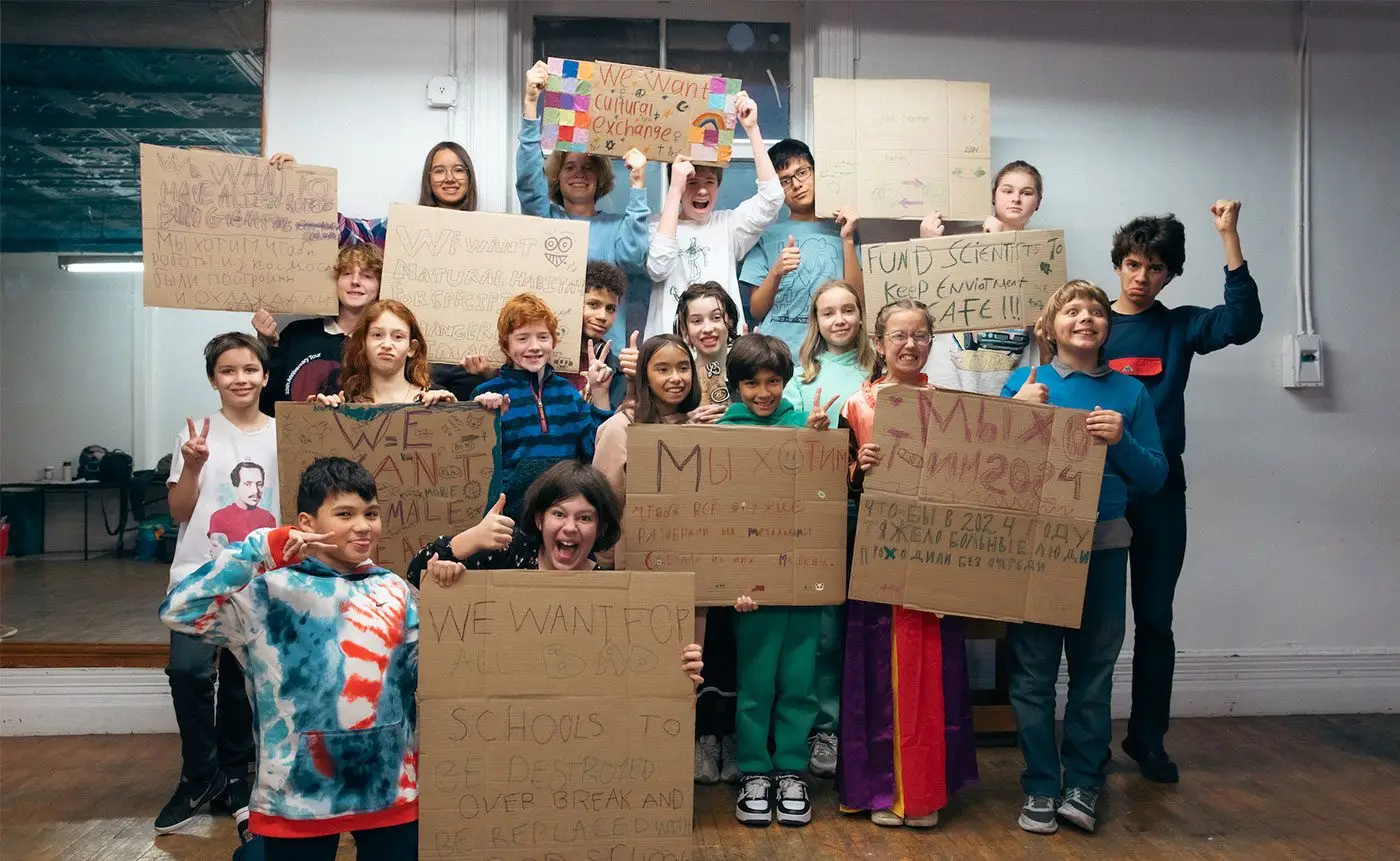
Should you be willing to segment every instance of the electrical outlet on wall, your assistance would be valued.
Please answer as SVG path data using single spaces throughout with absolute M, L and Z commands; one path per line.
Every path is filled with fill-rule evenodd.
M 456 79 L 453 75 L 432 76 L 427 82 L 427 102 L 432 107 L 452 107 L 456 105 L 458 88 Z

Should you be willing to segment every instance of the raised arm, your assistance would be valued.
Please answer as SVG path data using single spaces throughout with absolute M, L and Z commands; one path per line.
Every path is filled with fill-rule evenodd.
M 241 645 L 247 643 L 257 628 L 257 599 L 247 587 L 260 572 L 285 565 L 283 553 L 293 531 L 290 527 L 254 530 L 241 542 L 229 546 L 215 559 L 208 562 L 177 584 L 160 606 L 160 618 L 171 630 L 195 636 L 216 645 Z
M 1246 344 L 1258 335 L 1262 326 L 1262 308 L 1256 283 L 1250 274 L 1242 253 L 1237 224 L 1241 204 L 1237 201 L 1219 200 L 1211 208 L 1216 228 L 1221 237 L 1226 262 L 1224 294 L 1224 303 L 1209 309 L 1199 309 L 1190 322 L 1187 335 L 1188 344 L 1196 353 L 1205 354 L 1233 344 Z
M 544 171 L 545 164 L 541 144 L 541 124 L 538 111 L 538 101 L 547 81 L 549 67 L 542 61 L 538 61 L 526 72 L 521 121 L 516 159 L 516 190 L 522 213 L 539 217 L 549 217 L 554 204 L 549 197 L 547 180 Z

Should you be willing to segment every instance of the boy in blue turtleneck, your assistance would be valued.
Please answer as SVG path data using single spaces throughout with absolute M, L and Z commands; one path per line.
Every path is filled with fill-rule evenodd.
M 1025 767 L 1021 780 L 1025 798 L 1018 825 L 1031 833 L 1054 833 L 1060 818 L 1091 832 L 1096 828 L 1096 805 L 1111 755 L 1110 703 L 1113 671 L 1124 638 L 1126 579 L 1131 532 L 1124 517 L 1130 491 L 1147 495 L 1159 489 L 1168 472 L 1152 403 L 1142 383 L 1107 367 L 1101 350 L 1110 330 L 1111 310 L 1107 295 L 1092 283 L 1077 280 L 1066 283 L 1049 298 L 1036 329 L 1054 359 L 1048 366 L 1018 368 L 1003 386 L 1002 396 L 1090 411 L 1085 423 L 1089 437 L 1108 445 L 1079 628 L 1073 629 L 1029 622 L 1008 627 L 1007 639 L 1014 657 L 1009 690 Z M 1055 689 L 1062 651 L 1068 658 L 1068 684 L 1063 749 L 1057 750 L 1055 736 Z
M 747 595 L 737 600 L 734 630 L 738 657 L 736 719 L 737 760 L 742 776 L 735 817 L 748 826 L 767 826 L 775 816 L 781 825 L 801 826 L 811 821 L 811 807 L 807 787 L 799 772 L 809 764 L 808 738 L 819 709 L 814 682 L 820 623 L 820 607 L 757 606 Z M 796 410 L 784 397 L 784 389 L 795 370 L 787 345 L 775 337 L 752 333 L 738 338 L 728 350 L 726 369 L 732 403 L 717 423 L 751 427 L 805 427 L 821 430 L 831 426 L 826 408 L 836 399 L 820 404 L 820 391 L 811 413 Z M 770 753 L 770 732 L 774 742 Z
M 1176 648 L 1172 631 L 1172 603 L 1184 560 L 1187 531 L 1183 453 L 1185 445 L 1184 393 L 1193 356 L 1252 341 L 1261 331 L 1262 313 L 1257 286 L 1242 255 L 1237 225 L 1240 202 L 1220 199 L 1210 208 L 1226 254 L 1224 303 L 1213 308 L 1186 306 L 1167 308 L 1155 298 L 1184 269 L 1184 225 L 1173 216 L 1136 218 L 1114 236 L 1111 259 L 1120 280 L 1120 295 L 1113 304 L 1112 329 L 1104 350 L 1111 368 L 1142 381 L 1154 405 L 1169 466 L 1168 477 L 1160 492 L 1134 496 L 1125 513 L 1133 534 L 1130 554 L 1132 603 L 1135 622 L 1131 714 L 1122 750 L 1137 761 L 1144 776 L 1156 782 L 1177 783 L 1178 768 L 1165 751 Z

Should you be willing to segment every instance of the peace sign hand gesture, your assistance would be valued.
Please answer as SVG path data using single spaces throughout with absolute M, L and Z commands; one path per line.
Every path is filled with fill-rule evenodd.
M 587 343 L 589 360 L 587 374 L 589 384 L 594 387 L 606 386 L 614 374 L 614 369 L 606 363 L 606 357 L 611 354 L 612 346 L 611 340 L 605 341 L 601 350 L 597 350 L 593 340 L 589 339 Z
M 809 414 L 806 425 L 809 429 L 820 430 L 830 429 L 830 419 L 827 411 L 837 401 L 839 396 L 833 396 L 824 403 L 822 401 L 821 389 L 819 387 L 815 393 L 812 410 Z
M 203 421 L 202 429 L 197 433 L 193 421 L 187 417 L 188 440 L 181 447 L 181 455 L 184 461 L 184 469 L 197 476 L 209 458 L 209 451 L 207 443 L 207 438 L 210 428 L 210 420 L 206 417 Z

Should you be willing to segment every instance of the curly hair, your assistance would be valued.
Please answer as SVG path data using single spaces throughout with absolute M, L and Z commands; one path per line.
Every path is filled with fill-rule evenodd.
M 1158 257 L 1173 278 L 1182 274 L 1185 260 L 1185 226 L 1172 213 L 1164 216 L 1144 216 L 1134 219 L 1119 229 L 1113 238 L 1111 260 L 1114 270 L 1119 269 L 1124 259 L 1130 254 L 1141 254 L 1149 258 Z
M 560 177 L 565 162 L 569 153 L 555 149 L 545 162 L 544 170 L 547 182 L 549 198 L 559 206 L 564 206 Z M 610 160 L 601 155 L 585 155 L 593 171 L 596 182 L 594 193 L 595 202 L 604 197 L 612 191 L 615 181 Z
M 610 263 L 599 260 L 590 260 L 587 264 L 585 278 L 585 292 L 598 291 L 605 291 L 610 292 L 620 299 L 624 296 L 628 282 L 625 272 L 620 268 Z
M 366 344 L 370 328 L 386 313 L 392 314 L 408 324 L 411 343 L 417 345 L 412 354 L 407 357 L 404 370 L 405 379 L 420 389 L 428 389 L 430 382 L 428 347 L 424 334 L 414 314 L 403 304 L 395 299 L 376 301 L 367 308 L 359 323 L 344 343 L 340 373 L 342 393 L 346 402 L 369 402 L 372 395 L 371 376 Z
M 333 279 L 338 279 L 341 275 L 351 272 L 357 267 L 372 274 L 378 280 L 382 280 L 384 259 L 382 250 L 371 243 L 358 243 L 340 248 L 332 274 Z
M 511 333 L 527 325 L 543 322 L 548 330 L 556 347 L 559 341 L 558 318 L 546 303 L 534 293 L 525 292 L 515 295 L 504 304 L 498 316 L 498 338 L 500 349 L 508 356 L 509 337 Z

